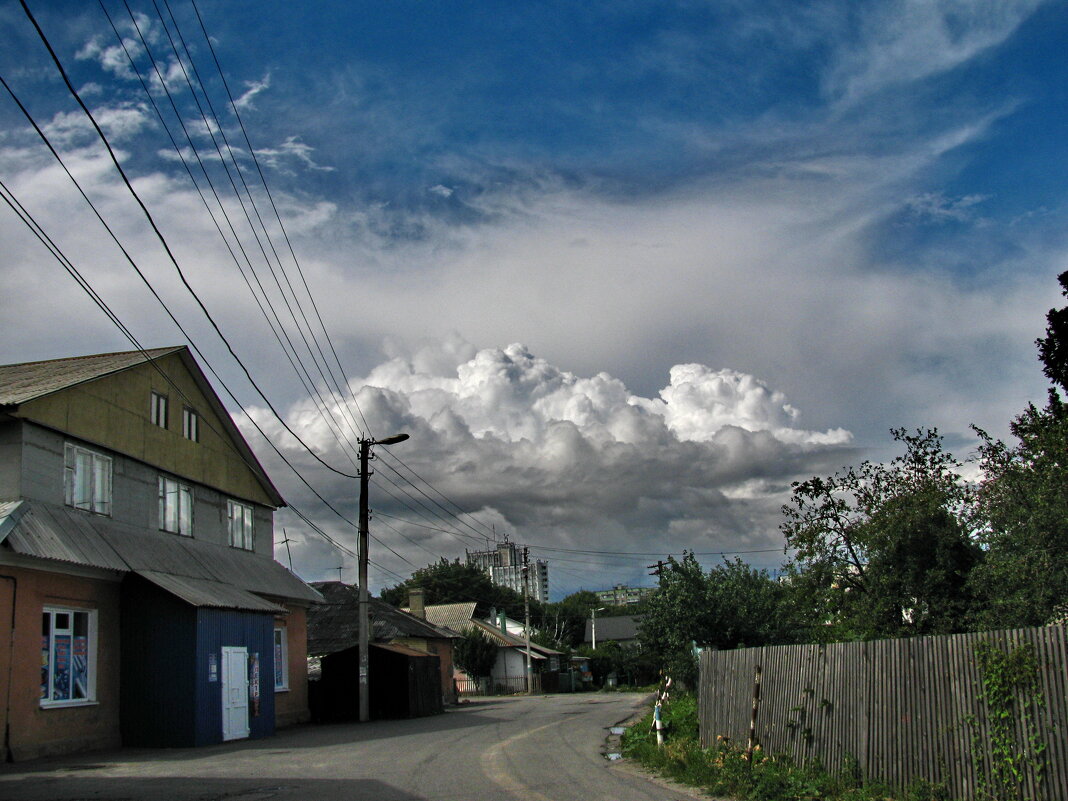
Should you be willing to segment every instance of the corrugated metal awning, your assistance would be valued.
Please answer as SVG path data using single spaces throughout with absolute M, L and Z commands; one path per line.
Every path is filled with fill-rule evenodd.
M 271 557 L 200 540 L 142 528 L 70 508 L 29 501 L 0 505 L 0 541 L 17 554 L 81 566 L 170 577 L 173 584 L 184 584 L 188 592 L 204 581 L 204 587 L 218 585 L 231 589 L 241 604 L 230 608 L 267 608 L 249 606 L 251 597 L 265 596 L 284 601 L 317 602 L 323 597 Z M 204 597 L 219 599 L 219 592 L 210 592 Z M 279 606 L 259 599 L 273 611 Z
M 232 609 L 278 613 L 287 613 L 285 608 L 233 586 L 210 580 L 187 577 L 138 569 L 135 573 L 186 602 L 197 607 Z

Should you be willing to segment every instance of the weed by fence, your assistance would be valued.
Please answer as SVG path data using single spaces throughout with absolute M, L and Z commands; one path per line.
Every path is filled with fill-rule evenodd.
M 863 777 L 880 780 L 900 790 L 918 777 L 947 785 L 953 797 L 964 799 L 1068 799 L 1068 742 L 1065 735 L 1068 712 L 1068 653 L 1064 626 L 1007 631 L 839 644 L 764 647 L 701 654 L 700 704 L 701 746 L 714 748 L 718 734 L 738 743 L 746 742 L 751 717 L 753 680 L 758 664 L 762 670 L 761 706 L 755 735 L 766 753 L 790 753 L 801 764 L 818 761 L 833 773 L 854 762 Z

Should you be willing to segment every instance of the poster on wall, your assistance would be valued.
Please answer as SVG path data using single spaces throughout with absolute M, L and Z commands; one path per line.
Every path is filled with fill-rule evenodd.
M 42 638 L 41 695 L 41 699 L 47 699 L 49 695 L 50 646 L 50 638 L 48 634 L 44 634 Z
M 253 652 L 249 654 L 250 675 L 249 678 L 249 689 L 251 713 L 254 718 L 260 716 L 260 665 L 258 652 Z
M 208 682 L 218 682 L 219 678 L 219 663 L 217 654 L 213 653 L 208 653 Z
M 73 698 L 78 699 L 85 699 L 89 697 L 88 678 L 88 637 L 77 635 L 73 639 L 73 653 L 71 671 Z
M 71 637 L 67 635 L 56 635 L 55 640 L 55 664 L 53 670 L 53 689 L 52 700 L 69 700 L 71 696 Z

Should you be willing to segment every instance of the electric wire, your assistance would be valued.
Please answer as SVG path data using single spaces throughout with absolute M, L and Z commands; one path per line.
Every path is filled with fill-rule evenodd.
M 287 245 L 288 249 L 327 341 L 342 378 L 345 378 L 345 372 L 314 297 L 311 291 L 279 212 L 272 193 L 269 187 L 235 100 L 198 6 L 195 0 L 189 0 L 193 9 L 227 95 L 232 110 L 241 130 L 249 152 Z M 366 430 L 370 433 L 371 429 L 347 380 L 345 384 Z
M 183 399 L 191 402 L 184 392 L 151 356 L 128 327 L 120 319 L 37 221 L 33 216 L 0 178 L 0 196 L 39 240 L 60 263 L 94 302 L 130 341 L 146 360 Z M 204 424 L 219 436 L 221 441 L 228 443 L 238 457 L 256 472 L 260 472 L 259 466 L 251 463 L 240 450 L 235 447 L 228 436 L 214 427 L 209 418 L 204 417 Z M 290 504 L 291 509 L 336 548 L 352 555 L 351 551 L 327 535 L 298 509 Z M 7 87 L 5 80 L 0 75 L 0 81 Z M 296 473 L 295 467 L 287 462 Z
M 289 352 L 282 343 L 279 335 L 263 307 L 263 303 L 252 287 L 247 276 L 213 212 L 180 147 L 176 141 L 165 118 L 117 27 L 113 19 L 100 0 L 100 5 L 149 101 L 201 200 L 219 235 L 234 261 L 239 272 L 280 346 L 308 393 L 314 399 L 314 393 L 300 373 Z M 196 148 L 160 71 L 135 20 L 135 27 L 152 62 L 157 78 L 164 87 L 172 108 L 193 154 L 224 217 L 239 249 L 244 257 L 269 306 L 270 301 L 255 271 L 222 201 Z M 329 420 L 317 406 L 333 435 L 338 438 Z M 342 441 L 338 439 L 344 454 L 348 456 Z M 349 463 L 355 464 L 349 455 Z
M 121 179 L 141 210 L 187 290 L 192 296 L 214 330 L 244 374 L 248 381 L 282 425 L 313 457 L 329 470 L 349 478 L 358 477 L 342 471 L 326 462 L 299 437 L 286 422 L 253 378 L 250 372 L 190 284 L 154 218 L 132 184 L 99 124 L 73 85 L 49 40 L 24 0 L 20 0 L 20 4 L 48 51 L 66 87 L 87 117 L 104 146 Z M 192 339 L 170 311 L 140 269 L 135 266 L 137 272 L 193 347 Z M 20 108 L 56 157 L 60 158 L 44 133 L 17 99 Z M 117 240 L 109 226 L 104 223 L 113 237 Z M 130 263 L 135 263 L 123 249 Z M 102 223 L 104 219 L 96 212 Z M 73 176 L 67 171 L 73 181 Z M 198 354 L 203 355 L 198 348 Z
M 331 379 L 337 380 L 332 376 L 329 380 L 315 354 L 315 349 L 324 363 L 328 363 L 301 305 L 264 221 L 232 148 L 224 126 L 215 109 L 198 69 L 168 2 L 166 6 L 176 34 L 202 93 L 215 125 L 211 124 L 198 96 L 182 57 L 156 0 L 152 0 L 155 10 L 169 42 L 175 58 L 199 112 L 207 133 L 213 144 L 250 227 L 284 304 L 305 347 L 312 361 L 326 385 L 329 385 Z M 234 182 L 226 159 L 215 135 L 216 128 L 224 142 L 232 164 L 259 225 L 259 231 L 256 227 L 248 213 L 244 198 Z M 308 331 L 317 347 L 313 350 L 281 283 L 278 277 L 280 271 Z M 359 438 L 363 436 L 353 418 L 350 423 L 343 414 L 343 419 L 353 433 Z M 263 236 L 274 257 L 274 263 L 269 257 L 258 232 L 263 231 Z M 131 20 L 140 33 L 140 29 L 127 1 L 123 0 L 130 14 Z M 142 34 L 142 40 L 151 60 L 155 63 L 147 43 Z M 164 82 L 164 90 L 169 93 L 169 89 Z M 279 270 L 275 270 L 275 262 Z M 287 334 L 286 339 L 291 342 Z M 318 395 L 318 388 L 314 390 Z M 309 373 L 308 378 L 312 380 Z

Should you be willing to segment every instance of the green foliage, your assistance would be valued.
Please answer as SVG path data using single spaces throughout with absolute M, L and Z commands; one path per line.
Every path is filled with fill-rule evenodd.
M 646 613 L 640 625 L 639 638 L 643 648 L 658 657 L 669 675 L 691 687 L 696 680 L 697 668 L 693 648 L 694 644 L 722 649 L 794 642 L 797 634 L 788 604 L 786 588 L 764 571 L 755 569 L 737 559 L 714 567 L 706 574 L 692 553 L 686 553 L 680 561 L 670 557 L 661 575 L 660 587 L 646 601 Z
M 1043 365 L 1043 372 L 1052 382 L 1063 390 L 1068 390 L 1068 307 L 1059 309 L 1050 309 L 1047 315 L 1047 323 L 1046 336 L 1036 341 L 1039 351 L 1039 358 Z M 1057 276 L 1062 289 L 1062 295 L 1068 298 L 1068 271 Z
M 972 754 L 981 798 L 999 801 L 1022 801 L 1029 781 L 1036 787 L 1041 787 L 1041 779 L 1047 763 L 1045 755 L 1046 748 L 1036 719 L 1045 702 L 1039 684 L 1039 670 L 1033 646 L 1029 643 L 1003 651 L 988 641 L 981 641 L 975 647 L 974 652 L 980 675 L 979 687 L 988 738 L 981 737 L 980 719 L 970 715 L 966 721 L 972 734 Z
M 414 571 L 409 579 L 393 587 L 384 589 L 381 594 L 382 600 L 395 606 L 407 606 L 409 589 L 419 587 L 423 589 L 425 603 L 429 605 L 475 601 L 477 605 L 476 615 L 486 617 L 492 608 L 504 610 L 509 617 L 519 620 L 524 619 L 524 605 L 522 595 L 508 588 L 494 584 L 488 576 L 477 567 L 461 563 L 458 559 L 451 562 L 443 558 L 438 562 Z M 541 606 L 538 602 L 530 601 L 532 621 L 537 621 L 542 613 Z
M 454 662 L 466 673 L 473 678 L 489 676 L 497 658 L 497 646 L 487 638 L 483 632 L 477 629 L 471 629 L 465 633 L 463 637 L 455 642 L 453 653 Z
M 589 658 L 590 668 L 595 685 L 602 687 L 608 674 L 615 673 L 620 684 L 634 687 L 647 685 L 657 682 L 660 665 L 655 656 L 647 650 L 641 649 L 633 645 L 625 645 L 615 642 L 608 642 L 595 649 L 584 646 L 578 649 L 579 654 Z
M 950 801 L 944 786 L 918 780 L 903 794 L 896 795 L 880 783 L 862 781 L 854 761 L 846 760 L 846 765 L 840 771 L 828 771 L 818 764 L 797 765 L 788 755 L 767 755 L 757 748 L 750 759 L 743 749 L 720 737 L 711 749 L 702 749 L 697 738 L 697 701 L 691 694 L 682 694 L 672 698 L 663 711 L 665 726 L 665 748 L 658 748 L 651 728 L 652 714 L 628 729 L 622 740 L 623 754 L 670 778 L 702 789 L 716 797 L 728 797 L 753 801 L 896 801 Z
M 792 501 L 783 507 L 782 530 L 795 555 L 788 574 L 797 604 L 813 616 L 812 623 L 832 625 L 824 633 L 835 639 L 865 638 L 952 633 L 969 629 L 979 606 L 969 579 L 984 553 L 969 535 L 969 515 L 974 491 L 959 475 L 960 463 L 943 449 L 941 436 L 933 429 L 908 433 L 903 429 L 891 431 L 895 440 L 905 445 L 905 453 L 885 465 L 866 461 L 827 478 L 816 477 L 793 485 Z
M 988 552 L 985 563 L 974 579 L 978 592 L 988 599 L 982 622 L 988 628 L 1042 625 L 1065 615 L 1063 606 L 1068 598 L 1068 459 L 1068 407 L 1052 392 L 1048 405 L 1042 409 L 1030 406 L 1012 422 L 1011 431 L 1019 443 L 1013 448 L 978 431 L 984 442 L 980 452 L 984 478 L 979 487 L 977 515 L 982 524 L 982 538 Z
M 540 617 L 534 618 L 534 626 L 546 634 L 550 639 L 548 645 L 566 650 L 577 648 L 583 641 L 586 621 L 590 616 L 591 610 L 598 607 L 599 603 L 596 595 L 592 591 L 581 590 L 564 598 L 560 602 L 545 604 L 540 613 Z

